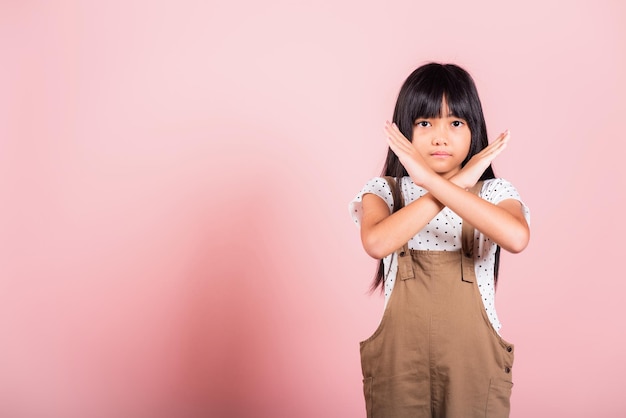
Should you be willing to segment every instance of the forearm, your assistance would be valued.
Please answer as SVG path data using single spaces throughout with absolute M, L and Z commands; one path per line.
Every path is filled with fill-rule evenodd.
M 395 251 L 406 243 L 431 221 L 444 207 L 432 194 L 427 193 L 396 212 L 379 220 L 375 220 L 375 215 L 372 215 L 373 221 L 367 220 L 367 210 L 364 217 L 361 229 L 361 238 L 364 249 L 370 256 L 377 259 L 381 259 Z M 379 199 L 373 195 L 370 198 Z M 364 208 L 366 203 L 364 199 Z
M 423 185 L 437 200 L 460 216 L 464 221 L 468 222 L 481 232 L 506 250 L 515 253 L 522 251 L 526 246 L 529 240 L 529 229 L 522 212 L 521 205 L 516 205 L 509 202 L 500 206 L 491 203 L 469 192 L 450 181 L 436 174 L 428 179 L 427 184 Z

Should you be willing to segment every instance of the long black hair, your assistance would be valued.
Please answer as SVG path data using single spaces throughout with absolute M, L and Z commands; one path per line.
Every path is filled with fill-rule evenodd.
M 442 105 L 445 98 L 449 113 L 466 121 L 471 133 L 471 141 L 468 155 L 462 163 L 462 167 L 476 154 L 488 146 L 488 141 L 486 125 L 481 104 L 475 84 L 469 73 L 462 68 L 454 64 L 428 63 L 414 70 L 405 81 L 400 90 L 393 114 L 393 121 L 398 127 L 400 131 L 408 140 L 412 142 L 413 128 L 416 120 L 420 118 L 430 118 L 441 117 L 443 112 Z M 381 176 L 391 176 L 398 179 L 409 175 L 394 152 L 389 148 Z M 372 291 L 384 283 L 384 269 L 383 260 L 380 260 L 377 271 L 372 284 Z M 481 176 L 479 180 L 495 179 L 493 168 L 490 164 Z M 494 277 L 497 284 L 500 253 L 499 245 L 495 254 Z M 398 208 L 397 202 L 394 206 L 394 213 Z M 397 190 L 401 190 L 398 182 Z M 394 196 L 396 203 L 398 196 Z

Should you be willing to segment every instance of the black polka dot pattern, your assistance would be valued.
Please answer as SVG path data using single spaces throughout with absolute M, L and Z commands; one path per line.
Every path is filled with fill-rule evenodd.
M 434 251 L 453 251 L 461 248 L 461 241 L 462 219 L 448 208 L 444 208 L 436 217 L 411 239 L 408 244 L 411 249 Z M 498 331 L 501 327 L 495 308 L 494 269 L 496 246 L 493 242 L 475 230 L 475 269 L 479 288 L 487 314 L 493 327 Z M 388 184 L 385 179 L 377 177 L 370 180 L 350 203 L 349 208 L 352 218 L 356 225 L 360 226 L 362 211 L 362 195 L 372 193 L 382 198 L 387 204 L 391 212 L 393 208 L 393 198 Z M 511 199 L 521 201 L 520 195 L 511 183 L 503 179 L 491 179 L 484 182 L 480 197 L 492 203 L 497 204 L 504 200 Z M 395 258 L 390 255 L 384 259 L 386 276 L 384 293 L 386 304 L 393 289 L 397 272 L 397 264 Z M 414 184 L 407 176 L 402 182 L 402 192 L 407 205 L 425 194 L 426 190 Z M 530 223 L 530 213 L 527 207 L 522 203 L 526 220 Z

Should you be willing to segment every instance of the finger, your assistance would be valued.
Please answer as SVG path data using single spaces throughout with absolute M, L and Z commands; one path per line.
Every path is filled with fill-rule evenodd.
M 491 144 L 486 148 L 479 153 L 474 156 L 477 160 L 482 160 L 490 162 L 494 159 L 507 147 L 508 141 L 502 139 L 498 141 Z
M 386 124 L 385 128 L 385 132 L 389 140 L 390 140 L 399 147 L 400 147 L 406 150 L 411 150 L 411 144 L 398 130 L 391 125 Z
M 387 134 L 397 139 L 403 139 L 407 141 L 408 143 L 408 139 L 403 135 L 395 124 L 391 124 L 391 123 L 387 121 L 385 125 L 385 130 Z
M 507 141 L 510 139 L 510 132 L 508 129 L 506 130 L 500 134 L 494 142 Z
M 412 153 L 410 147 L 407 147 L 404 143 L 400 142 L 392 137 L 388 137 L 387 139 L 387 143 L 394 153 L 400 157 L 406 156 Z
M 503 145 L 508 143 L 510 136 L 510 135 L 507 131 L 499 135 L 498 138 L 481 151 L 481 153 L 488 154 L 493 151 L 500 148 Z
M 502 141 L 495 144 L 491 147 L 489 149 L 485 149 L 485 154 L 480 157 L 484 157 L 489 158 L 489 157 L 493 158 L 500 153 L 506 148 L 507 144 L 507 142 Z
M 407 150 L 410 148 L 410 144 L 400 133 L 400 135 L 392 129 L 390 125 L 385 127 L 385 131 L 388 142 L 396 148 L 401 149 Z
M 500 142 L 495 146 L 488 151 L 484 156 L 484 158 L 491 162 L 492 161 L 503 151 L 504 151 L 508 143 L 504 142 Z

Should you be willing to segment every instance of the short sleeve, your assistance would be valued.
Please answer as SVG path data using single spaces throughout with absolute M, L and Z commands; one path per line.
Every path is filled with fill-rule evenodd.
M 487 180 L 483 186 L 481 193 L 482 198 L 496 205 L 501 202 L 508 199 L 513 199 L 518 201 L 521 203 L 526 221 L 530 226 L 530 211 L 529 209 L 522 200 L 518 191 L 509 181 L 499 178 Z
M 380 177 L 375 177 L 367 182 L 360 192 L 355 197 L 349 204 L 349 210 L 352 218 L 356 226 L 360 227 L 362 216 L 362 198 L 364 194 L 371 193 L 377 195 L 386 202 L 389 208 L 390 212 L 393 210 L 393 198 L 391 190 L 386 180 Z

